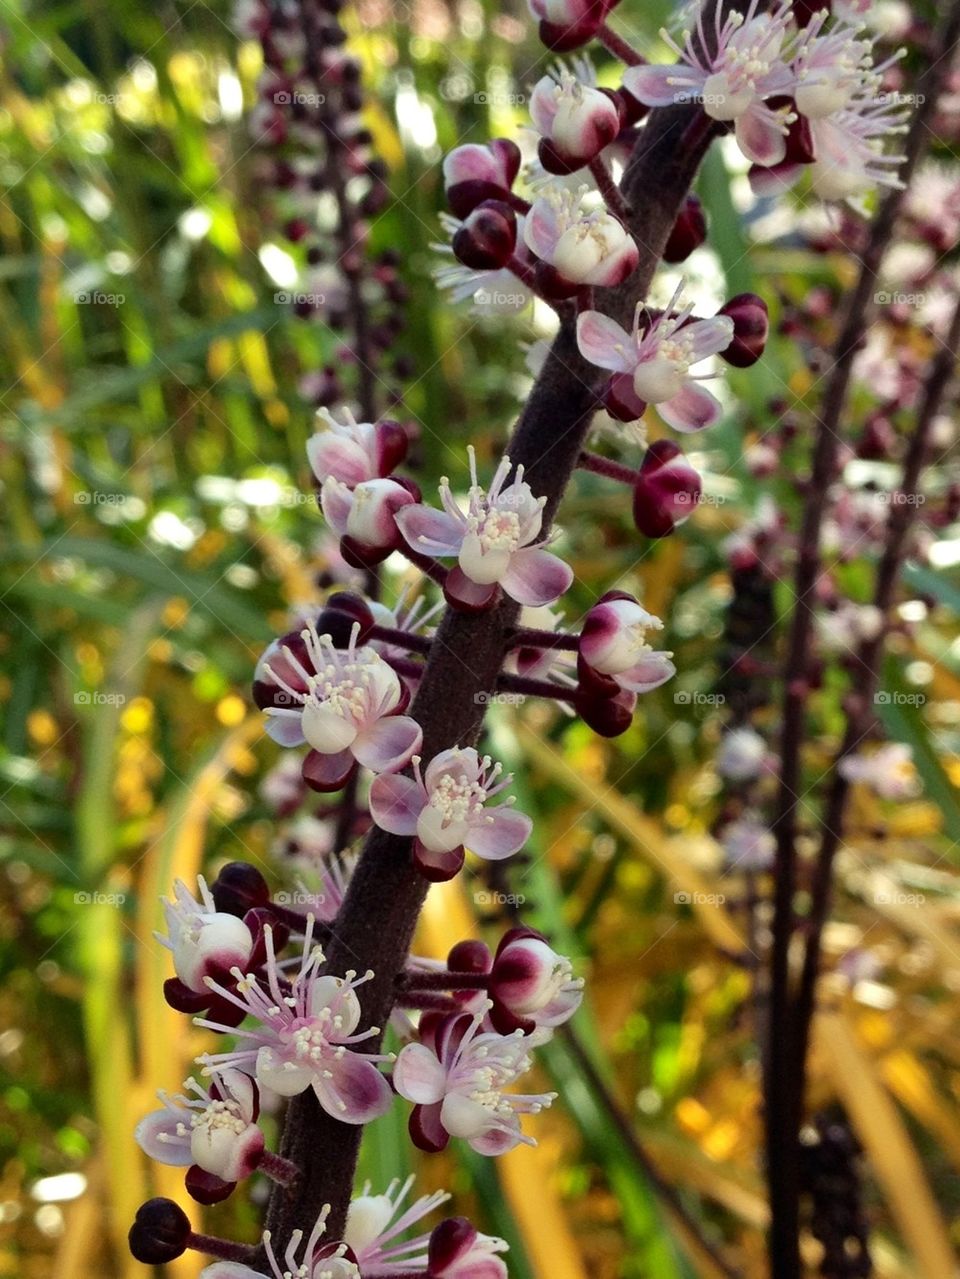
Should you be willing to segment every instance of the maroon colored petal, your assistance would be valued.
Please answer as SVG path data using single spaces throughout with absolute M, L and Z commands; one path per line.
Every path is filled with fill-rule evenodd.
M 442 1103 L 436 1103 L 428 1106 L 420 1105 L 414 1106 L 409 1119 L 408 1128 L 411 1139 L 418 1148 L 430 1153 L 436 1153 L 443 1150 L 449 1142 L 449 1135 L 443 1127 L 440 1118 Z
M 185 1187 L 193 1199 L 202 1204 L 209 1205 L 221 1202 L 231 1195 L 237 1183 L 225 1181 L 197 1165 L 193 1165 L 188 1169 L 185 1179 Z
M 453 878 L 462 868 L 465 858 L 463 845 L 446 852 L 433 852 L 425 848 L 416 838 L 413 842 L 412 853 L 415 866 L 421 875 L 431 882 L 444 882 Z
M 303 779 L 310 788 L 321 793 L 328 793 L 342 789 L 353 774 L 357 766 L 354 757 L 347 751 L 332 755 L 322 754 L 315 750 L 310 750 L 304 760 L 302 768 Z

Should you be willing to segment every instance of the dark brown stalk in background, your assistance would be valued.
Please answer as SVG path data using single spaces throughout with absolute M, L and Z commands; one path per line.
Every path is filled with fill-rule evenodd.
M 822 403 L 801 530 L 794 590 L 794 605 L 784 671 L 780 781 L 773 829 L 777 842 L 771 970 L 769 1052 L 765 1072 L 765 1115 L 767 1168 L 771 1213 L 769 1248 L 771 1274 L 778 1279 L 800 1279 L 798 1138 L 804 1094 L 804 1064 L 798 1010 L 794 997 L 790 955 L 795 923 L 797 807 L 801 790 L 801 759 L 815 589 L 821 568 L 820 537 L 829 489 L 835 480 L 842 436 L 841 420 L 847 398 L 853 362 L 873 314 L 880 264 L 892 235 L 903 198 L 903 189 L 887 194 L 872 225 L 856 285 L 850 293 Z M 928 127 L 960 36 L 960 3 L 953 3 L 944 17 L 931 61 L 917 85 L 918 102 L 905 148 L 907 158 L 899 175 L 906 188 L 931 137 Z

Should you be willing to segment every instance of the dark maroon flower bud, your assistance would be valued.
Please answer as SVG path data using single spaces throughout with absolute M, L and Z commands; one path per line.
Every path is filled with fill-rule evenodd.
M 225 1181 L 213 1174 L 206 1171 L 197 1165 L 191 1165 L 185 1176 L 185 1188 L 194 1200 L 205 1205 L 212 1205 L 223 1201 L 231 1195 L 237 1183 Z
M 191 1233 L 190 1222 L 183 1210 L 173 1201 L 163 1198 L 154 1198 L 141 1205 L 127 1236 L 131 1253 L 135 1259 L 145 1264 L 160 1265 L 176 1259 L 186 1251 Z
M 769 332 L 769 318 L 766 303 L 754 293 L 742 293 L 729 300 L 717 314 L 730 318 L 734 325 L 734 336 L 729 346 L 719 354 L 723 360 L 735 367 L 746 368 L 756 363 L 763 355 Z
M 474 270 L 494 270 L 505 266 L 512 256 L 515 249 L 517 236 L 516 215 L 509 205 L 501 201 L 489 200 L 479 205 L 464 221 L 453 237 L 452 246 L 454 254 L 460 262 Z
M 254 865 L 241 861 L 233 861 L 223 867 L 211 887 L 211 891 L 217 910 L 242 918 L 250 908 L 268 905 L 270 897 L 269 886 L 261 873 Z
M 396 545 L 374 546 L 360 542 L 346 534 L 340 541 L 340 551 L 344 560 L 350 567 L 363 571 L 375 568 L 390 556 L 396 548 Z
M 786 153 L 782 164 L 812 164 L 816 157 L 812 133 L 808 118 L 796 111 L 796 106 L 792 99 L 776 100 L 789 107 L 796 117 L 789 125 L 786 140 Z M 820 9 L 826 6 L 818 5 Z M 773 108 L 773 99 L 770 104 Z
M 318 635 L 329 634 L 335 648 L 348 648 L 354 627 L 357 623 L 360 627 L 357 637 L 359 643 L 365 642 L 375 623 L 375 617 L 367 602 L 363 597 L 352 592 L 339 591 L 329 596 L 316 620 L 316 628 Z
M 603 394 L 603 407 L 610 416 L 619 421 L 626 422 L 638 421 L 646 411 L 647 404 L 637 396 L 634 389 L 632 373 L 619 373 L 612 376 Z
M 211 997 L 209 992 L 195 992 L 177 977 L 165 979 L 163 986 L 164 998 L 168 1005 L 177 1011 L 192 1015 L 204 1010 L 208 1007 Z
M 489 948 L 481 941 L 468 939 L 457 943 L 450 951 L 447 958 L 447 967 L 452 972 L 475 973 L 479 974 L 490 972 L 492 958 Z
M 697 196 L 691 193 L 687 197 L 670 233 L 661 257 L 666 263 L 673 264 L 685 261 L 693 251 L 704 243 L 707 233 L 707 218 L 701 202 Z
M 509 196 L 521 164 L 521 152 L 516 143 L 507 139 L 494 139 L 484 145 L 465 144 L 448 153 L 443 162 L 443 171 L 448 202 L 453 213 L 460 218 L 465 218 L 482 202 L 489 199 L 504 199 Z
M 532 7 L 534 15 L 541 18 L 538 31 L 542 43 L 553 52 L 562 53 L 581 47 L 596 37 L 608 11 L 614 6 L 607 0 L 592 0 L 563 4 L 547 4 L 534 0 Z
M 432 1231 L 428 1245 L 428 1255 L 427 1274 L 430 1279 L 440 1279 L 466 1253 L 471 1249 L 477 1237 L 477 1230 L 468 1219 L 461 1217 L 445 1219 Z
M 301 241 L 310 231 L 310 224 L 304 219 L 298 218 L 289 220 L 284 226 L 283 231 L 287 239 L 294 243 Z
M 662 439 L 650 445 L 640 466 L 633 497 L 633 516 L 637 529 L 647 537 L 656 538 L 669 535 L 690 516 L 700 499 L 701 483 L 699 476 L 673 441 Z
M 881 460 L 888 459 L 894 455 L 898 441 L 898 436 L 889 418 L 881 414 L 876 414 L 868 420 L 856 448 L 856 453 L 859 458 L 869 460 Z
M 618 690 L 616 696 L 608 698 L 598 697 L 592 689 L 578 690 L 573 699 L 574 708 L 577 713 L 591 729 L 599 735 L 610 738 L 618 736 L 625 732 L 631 725 L 637 700 L 637 694 L 624 690 Z

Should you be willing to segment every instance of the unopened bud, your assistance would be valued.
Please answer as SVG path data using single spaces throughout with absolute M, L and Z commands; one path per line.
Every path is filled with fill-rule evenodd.
M 728 347 L 720 353 L 722 359 L 734 367 L 747 368 L 756 363 L 763 355 L 769 332 L 769 319 L 766 303 L 754 293 L 742 293 L 729 300 L 717 314 L 731 319 L 734 326 L 734 337 Z
M 516 216 L 510 206 L 501 201 L 489 200 L 479 205 L 464 221 L 453 237 L 452 245 L 454 254 L 461 263 L 474 270 L 497 270 L 508 263 L 515 249 L 517 236 Z
M 663 261 L 671 265 L 682 262 L 696 249 L 705 242 L 707 231 L 707 218 L 701 202 L 697 196 L 691 193 L 687 197 L 670 233 L 662 254 Z
M 633 513 L 636 528 L 647 537 L 657 538 L 669 535 L 690 516 L 700 499 L 701 491 L 700 477 L 673 441 L 662 439 L 650 445 L 641 464 L 634 488 Z

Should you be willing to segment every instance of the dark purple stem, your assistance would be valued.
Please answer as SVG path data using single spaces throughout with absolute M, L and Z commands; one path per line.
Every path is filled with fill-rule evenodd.
M 576 688 L 555 683 L 551 681 L 509 674 L 502 674 L 498 677 L 496 686 L 498 692 L 506 692 L 524 696 L 540 697 L 568 702 L 576 693 Z
M 491 979 L 491 973 L 461 973 L 445 970 L 438 972 L 426 972 L 415 969 L 408 969 L 397 976 L 397 990 L 403 993 L 413 991 L 445 991 L 467 989 L 486 989 Z
M 597 33 L 597 38 L 608 51 L 628 66 L 636 66 L 645 65 L 646 60 L 625 40 L 610 28 L 607 23 L 603 23 Z
M 252 1262 L 256 1257 L 259 1251 L 256 1246 L 240 1244 L 214 1236 L 192 1232 L 188 1235 L 186 1247 L 223 1260 L 245 1264 Z
M 578 460 L 578 466 L 582 469 L 628 485 L 632 488 L 636 485 L 639 474 L 637 470 L 626 465 L 586 450 L 583 450 Z
M 508 632 L 506 639 L 506 647 L 511 650 L 523 647 L 529 647 L 539 649 L 576 651 L 579 647 L 580 635 L 564 632 L 551 632 L 533 628 L 515 627 Z
M 629 225 L 631 218 L 631 210 L 626 202 L 620 189 L 615 182 L 605 162 L 601 156 L 597 156 L 589 163 L 589 169 L 606 204 L 609 211 L 625 225 Z
M 369 632 L 369 638 L 382 641 L 393 646 L 405 648 L 411 651 L 429 655 L 432 641 L 428 637 L 410 633 L 402 630 L 379 625 L 375 625 Z
M 373 828 L 369 833 L 327 948 L 326 972 L 342 975 L 347 969 L 372 969 L 376 976 L 362 988 L 363 1026 L 385 1026 L 395 999 L 395 978 L 405 967 L 412 937 L 428 886 L 411 861 L 410 840 Z M 477 615 L 448 609 L 441 622 L 411 710 L 423 730 L 422 756 L 427 760 L 443 749 L 475 743 L 482 725 L 485 699 L 477 696 L 495 690 L 507 634 L 516 624 L 519 609 L 512 601 L 502 600 L 495 608 Z M 543 527 L 546 534 L 583 448 L 605 374 L 580 356 L 571 317 L 563 322 L 506 450 L 535 493 L 546 498 Z M 646 296 L 666 242 L 708 144 L 687 149 L 679 144 L 690 117 L 690 107 L 674 106 L 651 111 L 622 183 L 633 208 L 633 227 L 642 242 L 641 260 L 634 274 L 620 288 L 604 291 L 605 310 L 619 322 L 628 324 L 638 297 Z M 266 1222 L 281 1249 L 293 1230 L 315 1220 L 325 1202 L 330 1203 L 329 1232 L 334 1239 L 342 1235 L 362 1131 L 324 1113 L 311 1090 L 290 1100 L 281 1151 L 304 1171 L 293 1191 L 272 1194 Z M 365 1040 L 364 1051 L 376 1051 L 377 1039 Z
M 279 1184 L 286 1187 L 292 1185 L 299 1175 L 299 1169 L 292 1163 L 276 1153 L 269 1151 L 264 1151 L 257 1169 Z

